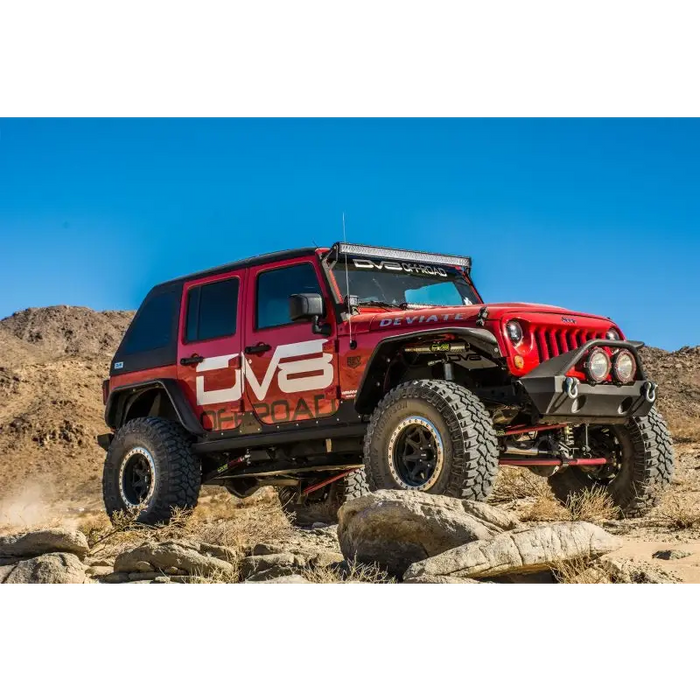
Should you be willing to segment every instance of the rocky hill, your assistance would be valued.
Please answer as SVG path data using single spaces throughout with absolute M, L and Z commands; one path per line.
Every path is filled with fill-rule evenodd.
M 695 442 L 700 441 L 700 346 L 686 347 L 674 352 L 669 352 L 655 348 L 643 348 L 641 352 L 645 368 L 650 377 L 659 384 L 660 389 L 659 396 L 660 408 L 672 428 L 676 440 Z
M 133 312 L 119 311 L 96 312 L 86 307 L 54 306 L 39 308 L 28 308 L 0 321 L 0 365 L 39 359 L 56 359 L 63 356 L 98 356 L 113 353 L 133 317 Z M 9 361 L 4 355 L 9 352 Z
M 99 504 L 103 452 L 95 443 L 95 436 L 104 430 L 101 384 L 108 371 L 109 361 L 133 314 L 129 312 L 97 312 L 84 307 L 55 306 L 22 311 L 0 321 L 0 511 L 3 499 L 14 498 L 17 490 L 29 487 L 34 499 L 39 492 L 44 500 L 79 500 L 87 505 Z M 649 347 L 642 352 L 651 376 L 661 385 L 660 402 L 678 440 L 700 440 L 700 348 L 685 348 L 671 353 Z

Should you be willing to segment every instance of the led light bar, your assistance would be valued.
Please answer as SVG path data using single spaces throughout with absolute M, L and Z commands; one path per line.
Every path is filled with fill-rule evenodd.
M 438 254 L 398 249 L 337 242 L 333 247 L 339 255 L 356 255 L 386 259 L 440 265 L 448 265 L 460 267 L 469 270 L 471 266 L 471 257 Z

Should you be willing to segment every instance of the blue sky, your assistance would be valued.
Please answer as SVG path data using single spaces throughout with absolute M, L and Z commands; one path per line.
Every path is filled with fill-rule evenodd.
M 628 335 L 667 349 L 700 344 L 700 290 L 695 272 L 700 251 L 700 120 L 24 120 L 0 119 L 0 318 L 29 306 L 68 304 L 104 309 L 134 309 L 152 285 L 168 278 L 257 253 L 298 246 L 328 245 L 341 238 L 341 213 L 345 211 L 349 241 L 472 255 L 475 281 L 486 300 L 551 303 L 613 317 Z

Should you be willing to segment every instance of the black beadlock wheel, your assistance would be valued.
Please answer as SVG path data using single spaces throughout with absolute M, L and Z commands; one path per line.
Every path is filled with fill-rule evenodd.
M 192 453 L 187 433 L 176 423 L 158 417 L 148 417 L 131 420 L 118 430 L 105 458 L 103 477 L 103 498 L 108 515 L 112 517 L 115 513 L 133 510 L 138 511 L 137 521 L 146 524 L 168 523 L 175 508 L 192 509 L 197 503 L 201 482 L 201 465 Z
M 605 490 L 625 517 L 637 517 L 645 514 L 657 504 L 664 489 L 670 484 L 674 469 L 674 457 L 671 437 L 667 425 L 654 407 L 646 417 L 633 418 L 624 425 L 592 426 L 589 430 L 595 454 L 610 457 L 612 465 L 600 469 L 585 471 L 576 467 L 570 467 L 549 478 L 549 484 L 556 498 L 564 504 L 572 497 L 584 491 L 596 488 Z
M 337 510 L 347 501 L 369 493 L 363 469 L 357 469 L 345 477 L 311 493 L 299 502 L 297 489 L 290 487 L 278 487 L 278 494 L 281 506 L 287 517 L 293 525 L 306 526 L 319 522 L 331 525 L 338 522 Z
M 365 469 L 370 490 L 389 489 L 421 490 L 430 493 L 474 500 L 485 500 L 492 490 L 498 470 L 498 443 L 491 419 L 482 402 L 466 388 L 453 382 L 437 380 L 416 380 L 399 385 L 386 395 L 372 414 L 364 444 Z

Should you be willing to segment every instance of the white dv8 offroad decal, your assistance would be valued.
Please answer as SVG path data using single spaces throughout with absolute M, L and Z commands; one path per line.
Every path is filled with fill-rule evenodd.
M 202 406 L 239 401 L 242 398 L 246 382 L 259 401 L 265 400 L 276 372 L 280 390 L 287 394 L 323 389 L 331 385 L 333 378 L 332 354 L 323 352 L 323 346 L 326 340 L 320 339 L 277 346 L 262 380 L 258 380 L 249 361 L 240 353 L 206 358 L 197 366 L 196 387 L 197 403 Z M 205 387 L 206 372 L 228 368 L 231 359 L 241 357 L 241 369 L 236 369 L 233 387 L 208 391 Z M 302 357 L 306 359 L 292 359 Z

